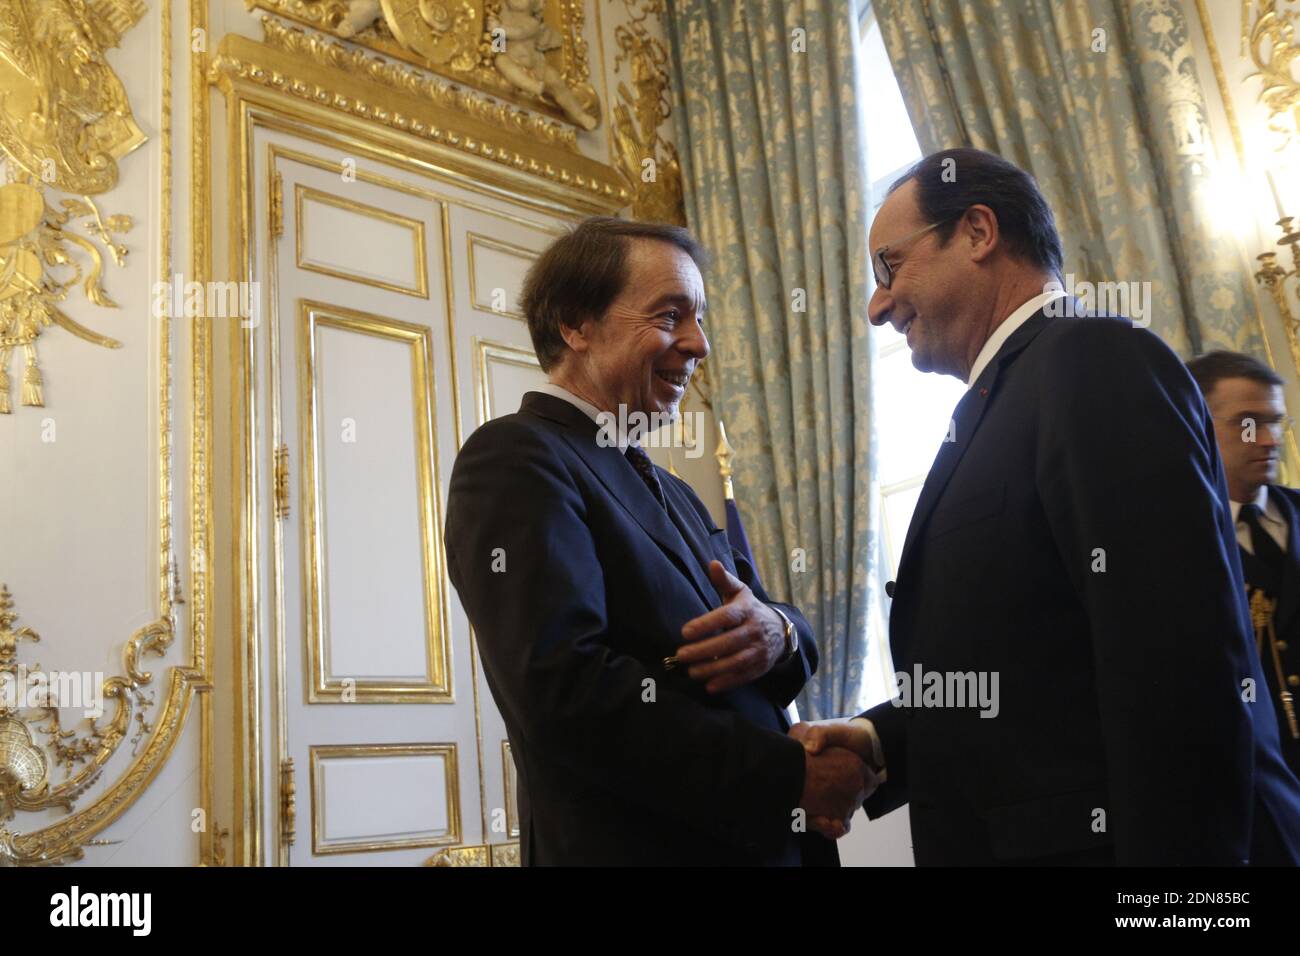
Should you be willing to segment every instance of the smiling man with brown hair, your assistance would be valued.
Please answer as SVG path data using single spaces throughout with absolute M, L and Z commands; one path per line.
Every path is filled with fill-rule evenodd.
M 525 395 L 520 411 L 485 424 L 469 438 L 457 459 L 450 486 L 446 537 L 450 574 L 476 633 L 489 686 L 506 723 L 518 772 L 523 857 L 527 865 L 788 865 L 837 863 L 835 847 L 806 826 L 808 816 L 850 816 L 868 786 L 861 758 L 842 748 L 812 756 L 788 736 L 785 709 L 813 672 L 818 658 L 810 627 L 795 608 L 771 602 L 688 484 L 652 464 L 634 434 L 609 433 L 602 423 L 675 413 L 692 374 L 710 350 L 704 331 L 703 252 L 687 231 L 676 227 L 599 218 L 586 221 L 543 253 L 526 278 L 522 299 L 534 347 L 549 384 Z

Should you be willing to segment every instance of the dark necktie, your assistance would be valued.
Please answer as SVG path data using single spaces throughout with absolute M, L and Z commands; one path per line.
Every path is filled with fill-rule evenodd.
M 633 443 L 629 443 L 625 452 L 626 457 L 660 505 L 666 509 L 666 502 L 663 490 L 654 466 L 646 452 L 639 446 Z
M 1238 519 L 1249 527 L 1254 557 L 1274 575 L 1280 577 L 1284 567 L 1285 554 L 1273 538 L 1262 526 L 1259 519 L 1260 511 L 1255 504 L 1244 504 L 1239 511 Z

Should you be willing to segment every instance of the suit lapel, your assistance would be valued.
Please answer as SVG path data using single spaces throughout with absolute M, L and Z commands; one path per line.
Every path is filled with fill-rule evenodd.
M 952 439 L 943 443 L 926 478 L 908 529 L 899 563 L 899 579 L 903 578 L 907 567 L 916 550 L 919 538 L 929 516 L 937 504 L 949 480 L 971 443 L 993 394 L 1001 371 L 1051 320 L 1041 311 L 1029 319 L 1014 332 L 958 403 L 953 418 Z
M 718 597 L 677 527 L 617 446 L 601 446 L 595 439 L 600 427 L 580 409 L 561 399 L 541 393 L 529 392 L 525 396 L 520 409 L 566 426 L 560 433 L 611 495 L 674 562 L 693 585 L 708 608 L 717 607 Z M 674 500 L 668 490 L 669 482 L 662 482 L 671 508 Z
M 696 559 L 689 563 L 690 576 L 710 609 L 720 606 L 721 601 L 707 574 L 709 563 L 716 558 L 709 547 L 706 530 L 694 507 L 676 482 L 663 479 L 662 484 L 674 524 Z

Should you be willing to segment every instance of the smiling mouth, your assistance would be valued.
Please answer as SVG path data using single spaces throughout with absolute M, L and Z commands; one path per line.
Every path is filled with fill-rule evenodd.
M 690 371 L 665 371 L 661 370 L 655 372 L 656 376 L 679 389 L 684 390 L 690 379 L 691 375 Z

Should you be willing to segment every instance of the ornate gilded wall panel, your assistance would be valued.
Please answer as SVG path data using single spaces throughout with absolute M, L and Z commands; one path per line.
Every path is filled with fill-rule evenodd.
M 111 676 L 67 670 L 69 662 L 103 660 L 105 649 L 51 630 L 69 602 L 118 620 L 122 603 L 107 600 L 108 589 L 125 581 L 97 565 L 95 578 L 60 581 L 56 605 L 42 584 L 56 572 L 75 574 L 75 555 L 60 555 L 64 568 L 38 566 L 51 552 L 27 533 L 27 525 L 53 515 L 50 541 L 76 528 L 79 544 L 98 559 L 106 528 L 89 524 L 87 500 L 60 498 L 57 484 L 94 481 L 63 469 L 62 462 L 104 454 L 83 428 L 73 458 L 33 458 L 37 486 L 21 487 L 6 470 L 0 477 L 14 502 L 23 494 L 23 518 L 11 507 L 0 534 L 6 566 L 0 577 L 24 581 L 16 594 L 0 583 L 0 683 L 7 693 L 0 705 L 0 864 L 46 865 L 79 859 L 160 774 L 179 738 L 195 690 L 202 686 L 196 639 L 190 659 L 156 682 L 145 659 L 165 657 L 172 648 L 181 598 L 180 569 L 173 550 L 173 317 L 169 301 L 158 301 L 153 315 L 140 307 L 150 280 L 172 277 L 171 1 L 161 0 L 152 8 L 141 0 L 0 0 L 0 337 L 0 411 L 13 411 L 7 367 L 15 350 L 25 355 L 21 403 L 40 407 L 48 397 L 36 353 L 37 336 L 54 324 L 93 344 L 119 348 L 120 342 L 91 331 L 67 314 L 77 306 L 114 307 L 102 281 L 106 257 L 124 269 L 128 250 L 122 238 L 136 225 L 130 215 L 105 213 L 96 198 L 119 187 L 120 163 L 147 141 L 133 110 L 141 108 L 159 135 L 150 158 L 157 163 L 157 203 L 148 228 L 157 235 L 157 272 L 132 269 L 132 282 L 117 279 L 123 301 L 136 304 L 118 318 L 120 333 L 137 350 L 130 365 L 134 374 L 151 365 L 143 403 L 153 435 L 139 481 L 152 483 L 158 526 L 157 548 L 146 547 L 147 581 L 156 573 L 157 616 L 125 639 L 119 673 Z M 147 16 L 159 31 L 149 43 L 160 50 L 163 79 L 147 87 L 155 98 L 133 104 L 107 53 Z M 104 373 L 98 393 L 59 386 L 52 410 L 42 418 L 42 441 L 54 445 L 54 426 L 77 429 L 92 414 L 103 427 L 127 411 L 104 400 L 102 394 L 127 395 Z M 20 470 L 29 447 L 17 416 L 0 421 L 0 430 L 9 429 Z M 79 689 L 99 696 L 74 724 L 66 708 L 79 675 Z M 39 640 L 43 662 L 65 667 L 50 672 L 44 699 L 30 677 L 42 669 L 33 658 Z M 150 160 L 137 155 L 130 160 L 135 196 Z M 111 482 L 141 464 L 106 468 L 92 480 Z M 58 368 L 59 383 L 78 378 L 76 369 Z M 42 826 L 24 828 L 29 812 L 39 812 Z M 119 557 L 139 549 L 120 541 Z M 95 375 L 81 375 L 81 383 L 96 383 Z M 68 304 L 78 287 L 85 298 Z M 140 486 L 123 486 L 134 499 Z M 121 448 L 145 447 L 136 439 Z

